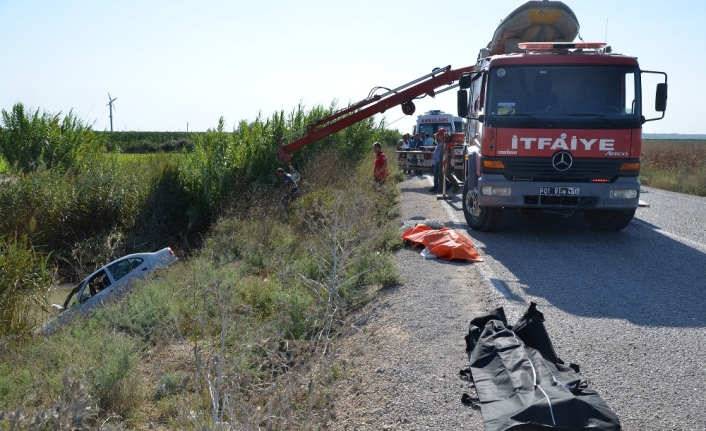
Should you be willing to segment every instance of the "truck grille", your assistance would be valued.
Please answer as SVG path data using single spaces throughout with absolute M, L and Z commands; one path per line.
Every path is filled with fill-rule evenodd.
M 595 178 L 602 178 L 609 179 L 611 182 L 617 177 L 620 167 L 625 160 L 585 159 L 573 159 L 573 164 L 568 170 L 561 172 L 557 170 L 553 167 L 551 158 L 514 159 L 508 158 L 502 159 L 506 168 L 505 175 L 506 179 L 513 181 L 569 182 L 589 182 Z

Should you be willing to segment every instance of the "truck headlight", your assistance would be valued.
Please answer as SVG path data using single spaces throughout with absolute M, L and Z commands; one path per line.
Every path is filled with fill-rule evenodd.
M 636 190 L 611 190 L 610 193 L 610 198 L 613 199 L 633 199 L 637 197 L 638 195 L 638 191 Z
M 481 192 L 483 195 L 492 196 L 511 196 L 511 187 L 495 187 L 485 186 L 487 187 L 482 187 Z

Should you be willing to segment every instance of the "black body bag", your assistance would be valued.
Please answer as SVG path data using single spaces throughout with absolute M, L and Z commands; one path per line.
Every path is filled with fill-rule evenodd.
M 536 304 L 532 302 L 529 308 L 515 326 L 508 326 L 502 307 L 487 314 L 474 318 L 471 322 L 466 340 L 471 362 L 471 374 L 477 390 L 486 431 L 523 430 L 570 431 L 592 430 L 619 431 L 621 427 L 617 416 L 597 393 L 587 387 L 587 383 L 580 378 L 578 365 L 566 365 L 558 358 L 543 323 L 544 317 L 536 308 Z

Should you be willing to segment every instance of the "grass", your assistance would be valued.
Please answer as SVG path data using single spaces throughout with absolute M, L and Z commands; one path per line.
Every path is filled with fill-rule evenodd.
M 194 140 L 194 152 L 137 156 L 115 153 L 96 153 L 57 168 L 40 165 L 26 171 L 10 168 L 13 180 L 0 187 L 0 233 L 3 259 L 13 256 L 18 268 L 40 268 L 12 273 L 42 273 L 78 277 L 127 252 L 176 244 L 181 261 L 155 279 L 139 283 L 123 300 L 76 319 L 51 337 L 39 337 L 7 325 L 8 336 L 0 339 L 0 411 L 21 413 L 0 414 L 0 429 L 147 428 L 151 422 L 161 429 L 213 429 L 223 422 L 271 429 L 316 428 L 314 409 L 326 410 L 328 383 L 342 372 L 333 363 L 329 348 L 343 329 L 346 312 L 366 300 L 370 290 L 399 283 L 399 275 L 389 253 L 401 245 L 394 220 L 398 193 L 393 181 L 382 191 L 372 187 L 370 173 L 372 162 L 371 141 L 396 142 L 400 135 L 367 121 L 296 153 L 294 163 L 302 173 L 302 194 L 286 212 L 279 200 L 282 192 L 273 186 L 277 137 L 334 109 L 318 107 L 306 112 L 302 108 L 238 126 L 230 133 L 223 123 Z M 28 283 L 17 277 L 2 281 L 3 285 L 42 286 L 32 289 L 36 294 L 46 286 L 44 278 Z M 3 306 L 14 300 L 3 297 Z
M 10 173 L 11 181 L 5 181 L 0 189 L 0 237 L 28 237 L 27 256 L 48 256 L 47 268 L 67 281 L 78 281 L 98 267 L 122 255 L 169 246 L 185 254 L 192 253 L 200 247 L 205 234 L 226 210 L 245 211 L 258 199 L 272 190 L 275 169 L 282 166 L 275 156 L 279 138 L 305 126 L 335 110 L 335 106 L 306 108 L 300 106 L 288 113 L 280 111 L 267 118 L 258 115 L 254 121 L 238 123 L 230 132 L 222 119 L 215 128 L 204 133 L 192 134 L 192 147 L 177 154 L 132 155 L 104 152 L 106 135 L 94 132 L 70 113 L 64 116 L 26 109 L 17 103 L 10 112 L 2 111 L 3 126 L 0 130 L 0 154 L 6 160 L 14 160 Z M 323 148 L 329 149 L 348 162 L 354 163 L 369 151 L 370 142 L 390 138 L 396 133 L 386 131 L 370 119 L 317 142 L 318 149 L 308 147 L 294 154 L 293 165 L 302 167 Z M 7 287 L 20 281 L 3 279 L 2 293 L 12 291 Z M 18 295 L 2 297 L 5 304 L 19 302 Z M 42 288 L 35 289 L 34 297 L 40 301 Z
M 8 341 L 0 349 L 0 409 L 10 412 L 23 405 L 29 418 L 51 409 L 67 396 L 65 376 L 81 383 L 91 398 L 91 415 L 85 422 L 91 426 L 111 419 L 131 428 L 146 428 L 150 422 L 162 429 L 210 429 L 216 422 L 230 422 L 250 429 L 255 423 L 271 429 L 317 428 L 312 409 L 326 409 L 328 383 L 343 372 L 328 353 L 329 346 L 341 331 L 347 309 L 363 299 L 372 285 L 380 287 L 400 282 L 389 251 L 400 243 L 393 217 L 398 194 L 394 183 L 381 192 L 372 187 L 370 175 L 371 158 L 359 166 L 330 177 L 313 193 L 318 199 L 300 198 L 287 215 L 281 209 L 276 190 L 245 211 L 222 217 L 210 230 L 202 248 L 193 258 L 179 262 L 156 279 L 138 284 L 124 300 L 81 317 L 52 336 Z M 325 158 L 311 162 L 318 169 L 347 163 L 324 154 Z M 338 271 L 330 265 L 334 256 L 322 246 L 338 243 Z
M 20 333 L 32 328 L 35 323 L 31 310 L 41 304 L 41 298 L 47 294 L 50 286 L 55 279 L 55 275 L 47 263 L 50 256 L 36 252 L 29 242 L 27 235 L 0 237 L 0 336 L 10 333 Z
M 706 196 L 706 142 L 702 141 L 643 141 L 642 162 L 640 179 L 643 185 L 672 191 L 700 196 Z

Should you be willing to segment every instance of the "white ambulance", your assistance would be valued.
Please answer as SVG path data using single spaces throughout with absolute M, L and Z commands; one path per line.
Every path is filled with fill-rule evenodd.
M 466 127 L 466 122 L 463 118 L 438 110 L 430 110 L 419 116 L 413 130 L 413 135 L 419 133 L 421 137 L 427 134 L 433 137 L 440 128 L 444 128 L 447 133 L 463 133 L 465 137 Z M 398 151 L 399 157 L 399 167 L 405 171 L 419 173 L 432 173 L 434 164 L 433 159 L 433 154 L 434 146 L 429 147 L 425 147 L 404 151 Z M 456 177 L 461 181 L 465 180 L 466 173 L 464 159 L 467 152 L 467 143 L 455 143 L 453 166 Z
M 444 128 L 447 132 L 456 133 L 465 133 L 466 123 L 462 117 L 454 116 L 452 114 L 446 113 L 440 110 L 431 110 L 417 117 L 417 122 L 414 128 L 414 133 L 427 133 L 431 136 L 435 135 L 439 128 Z

